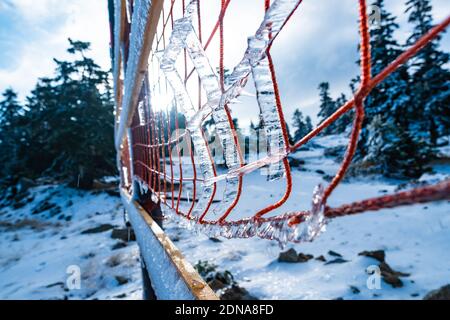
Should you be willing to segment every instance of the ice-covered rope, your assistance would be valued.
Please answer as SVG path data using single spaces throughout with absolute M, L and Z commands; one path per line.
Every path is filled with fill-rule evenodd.
M 450 17 L 432 29 L 376 76 L 371 77 L 370 38 L 365 0 L 359 0 L 359 16 L 361 68 L 361 84 L 354 97 L 342 106 L 331 116 L 299 141 L 290 146 L 282 106 L 280 90 L 278 86 L 275 68 L 270 52 L 273 42 L 300 4 L 302 0 L 264 0 L 265 18 L 255 36 L 250 39 L 246 55 L 229 76 L 225 85 L 224 57 L 225 59 L 224 20 L 231 0 L 220 0 L 220 14 L 204 45 L 202 41 L 202 25 L 200 1 L 194 0 L 186 7 L 182 0 L 183 20 L 174 20 L 174 8 L 177 1 L 171 0 L 170 8 L 163 13 L 162 32 L 157 36 L 155 52 L 165 51 L 161 65 L 177 96 L 183 100 L 174 107 L 182 106 L 187 120 L 188 133 L 177 136 L 172 140 L 165 141 L 165 132 L 172 127 L 169 111 L 164 122 L 163 114 L 153 111 L 150 95 L 144 94 L 140 102 L 146 102 L 144 116 L 148 121 L 140 123 L 137 118 L 132 127 L 132 147 L 135 158 L 133 164 L 127 164 L 128 148 L 123 147 L 122 164 L 126 169 L 122 178 L 130 182 L 130 166 L 134 165 L 134 178 L 138 180 L 165 204 L 176 212 L 183 222 L 214 236 L 247 238 L 253 236 L 285 242 L 298 242 L 311 240 L 323 230 L 327 219 L 365 212 L 419 203 L 449 199 L 450 184 L 448 180 L 439 184 L 376 198 L 364 200 L 332 209 L 326 205 L 327 200 L 342 180 L 354 156 L 364 117 L 364 100 L 376 86 L 447 28 L 450 23 Z M 315 190 L 311 210 L 291 213 L 265 218 L 266 214 L 282 206 L 290 196 L 292 188 L 292 178 L 287 156 L 308 142 L 351 109 L 355 109 L 355 117 L 346 155 L 336 175 L 326 188 L 319 187 Z M 244 165 L 238 146 L 237 137 L 233 132 L 234 126 L 228 104 L 239 96 L 249 77 L 253 73 L 261 115 L 264 121 L 268 145 L 268 157 Z M 247 174 L 267 166 L 273 178 L 286 177 L 286 190 L 280 200 L 260 210 L 252 217 L 232 222 L 226 220 L 239 201 L 242 190 L 242 177 Z M 211 115 L 222 134 L 222 146 L 232 148 L 224 151 L 229 169 L 226 175 L 217 175 L 210 147 L 200 124 Z M 197 173 L 195 160 L 190 144 L 188 148 L 193 172 L 193 177 L 183 177 L 184 166 L 178 143 L 185 136 L 193 137 L 196 154 L 200 157 L 201 175 Z M 198 109 L 192 105 L 184 86 L 195 71 L 199 74 L 199 81 L 209 98 L 203 106 L 200 88 Z M 223 180 L 227 181 L 227 188 L 219 207 L 220 218 L 211 220 L 206 217 L 216 196 L 216 183 Z M 209 64 L 205 52 L 219 31 L 219 61 L 218 78 Z M 192 183 L 193 193 L 188 211 L 182 213 L 180 206 L 183 190 L 183 182 Z M 184 79 L 177 75 L 174 62 L 179 52 L 184 52 Z M 173 157 L 170 146 L 176 143 L 179 163 L 179 177 L 175 177 Z M 174 45 L 167 42 L 165 34 L 167 26 L 172 26 L 172 41 L 179 42 Z M 197 35 L 193 31 L 193 18 L 197 14 Z M 188 54 L 195 67 L 188 73 Z M 178 195 L 175 195 L 174 184 L 179 182 Z M 179 129 L 178 116 L 175 116 L 175 128 Z M 203 187 L 198 197 L 197 182 Z M 168 149 L 168 163 L 166 164 L 166 146 Z M 166 171 L 166 165 L 170 168 L 170 176 Z M 173 32 L 182 32 L 174 38 Z M 169 193 L 172 201 L 166 201 Z M 144 83 L 142 90 L 146 90 Z

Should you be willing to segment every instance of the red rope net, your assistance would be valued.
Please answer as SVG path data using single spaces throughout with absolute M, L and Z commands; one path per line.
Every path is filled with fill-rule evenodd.
M 359 0 L 359 14 L 361 81 L 360 86 L 353 98 L 299 141 L 290 145 L 275 65 L 271 52 L 272 45 L 281 30 L 289 21 L 302 1 L 276 1 L 264 0 L 262 7 L 266 14 L 265 24 L 260 27 L 261 35 L 267 35 L 267 48 L 259 58 L 258 65 L 268 64 L 266 69 L 270 82 L 270 91 L 274 101 L 282 152 L 266 152 L 264 157 L 254 160 L 248 160 L 240 145 L 239 136 L 236 132 L 229 101 L 225 97 L 233 93 L 233 74 L 225 68 L 226 48 L 234 45 L 225 41 L 226 19 L 232 0 L 219 0 L 218 18 L 211 24 L 211 12 L 205 12 L 201 1 L 170 0 L 165 3 L 150 57 L 148 75 L 143 83 L 131 126 L 128 133 L 131 149 L 125 146 L 121 155 L 123 181 L 130 188 L 132 178 L 139 181 L 142 189 L 151 192 L 155 202 L 159 202 L 190 224 L 196 224 L 201 228 L 214 227 L 218 235 L 248 237 L 257 235 L 263 238 L 276 239 L 283 242 L 309 240 L 315 235 L 310 229 L 308 237 L 292 236 L 299 224 L 312 222 L 320 228 L 324 219 L 417 203 L 450 199 L 450 181 L 405 192 L 356 202 L 336 208 L 327 207 L 327 201 L 344 177 L 354 157 L 364 118 L 364 101 L 374 87 L 385 79 L 432 40 L 450 24 L 450 16 L 435 27 L 382 71 L 373 77 L 371 73 L 370 40 L 366 1 Z M 346 154 L 337 173 L 326 188 L 314 194 L 313 209 L 286 214 L 281 211 L 283 206 L 290 198 L 293 188 L 293 177 L 287 156 L 306 144 L 343 115 L 355 109 L 355 116 Z M 277 165 L 285 182 L 284 191 L 279 199 L 270 198 L 241 200 L 245 193 L 245 177 L 255 170 L 261 171 Z M 226 167 L 217 163 L 217 153 L 204 123 L 215 124 L 217 131 L 226 130 L 232 134 L 227 142 L 225 136 L 219 137 L 220 146 L 234 152 Z M 215 102 L 221 110 L 217 111 L 210 103 L 213 92 L 209 89 L 208 79 L 195 60 L 201 58 L 204 53 L 210 60 L 210 65 L 218 65 L 217 70 L 219 97 Z M 179 39 L 174 34 L 184 32 L 182 28 L 177 29 L 177 22 L 188 19 L 194 31 L 186 34 L 181 47 L 174 46 Z M 271 17 L 271 13 L 290 2 L 290 9 L 281 20 Z M 251 202 L 252 212 L 238 208 L 242 201 Z M 188 97 L 191 102 L 191 111 L 179 107 Z M 257 91 L 261 114 L 264 113 L 262 102 L 262 91 Z M 246 83 L 251 74 L 251 70 L 237 82 Z M 181 51 L 179 57 L 171 55 L 177 50 Z M 176 79 L 171 78 L 174 70 L 178 71 Z M 185 91 L 176 91 L 181 83 Z M 127 163 L 131 152 L 133 163 Z M 208 48 L 215 47 L 219 50 L 213 52 Z M 194 46 L 199 41 L 201 49 Z M 261 197 L 266 192 L 260 191 Z

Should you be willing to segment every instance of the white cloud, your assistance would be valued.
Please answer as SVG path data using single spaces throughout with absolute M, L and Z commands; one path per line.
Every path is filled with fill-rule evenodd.
M 66 1 L 50 0 L 40 0 L 37 2 L 34 0 L 14 0 L 10 2 L 15 11 L 19 14 L 21 18 L 25 20 L 26 22 L 39 24 L 44 20 L 48 19 L 52 17 L 59 16 L 67 14 L 70 10 L 70 6 Z
M 359 72 L 356 66 L 358 37 L 357 12 L 357 3 L 353 0 L 305 0 L 292 20 L 277 40 L 273 50 L 284 105 L 289 118 L 293 109 L 300 106 L 308 114 L 314 116 L 317 111 L 317 86 L 320 81 L 330 81 L 334 97 L 347 88 L 350 79 Z M 67 1 L 47 0 L 0 0 L 1 9 L 5 9 L 10 11 L 14 8 L 23 28 L 27 29 L 30 39 L 17 40 L 14 50 L 16 58 L 9 68 L 0 69 L 0 92 L 10 85 L 20 92 L 23 98 L 34 86 L 38 77 L 51 75 L 54 68 L 53 58 L 66 59 L 67 37 L 92 43 L 91 55 L 105 69 L 110 69 L 109 52 L 109 30 L 107 4 L 107 0 L 71 0 Z M 232 67 L 239 61 L 247 45 L 246 38 L 254 32 L 263 15 L 263 7 L 260 1 L 237 1 L 232 1 L 225 23 L 226 67 Z M 386 1 L 387 8 L 394 12 L 403 27 L 397 36 L 403 40 L 410 32 L 407 23 L 407 15 L 403 13 L 405 1 Z M 204 34 L 213 27 L 218 11 L 218 1 L 203 0 L 204 12 L 210 13 L 209 19 L 204 19 Z M 450 11 L 450 2 L 446 0 L 436 0 L 432 2 L 437 22 L 442 20 Z M 218 43 L 214 40 L 207 53 L 218 53 Z M 445 50 L 450 48 L 449 34 L 442 40 Z M 211 62 L 216 65 L 217 55 L 211 54 Z M 255 2 L 261 5 L 254 6 Z
M 30 0 L 14 0 L 14 10 L 22 26 L 27 29 L 31 39 L 18 40 L 13 49 L 16 56 L 14 68 L 0 69 L 0 91 L 10 86 L 19 92 L 23 99 L 35 85 L 37 78 L 51 75 L 54 69 L 53 58 L 63 59 L 69 57 L 65 51 L 68 45 L 67 38 L 91 42 L 91 56 L 105 69 L 110 69 L 109 52 L 109 35 L 108 14 L 106 1 L 78 0 L 65 1 L 47 0 L 34 1 Z

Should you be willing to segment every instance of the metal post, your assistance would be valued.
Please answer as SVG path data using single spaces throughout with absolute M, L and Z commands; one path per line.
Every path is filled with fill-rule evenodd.
M 140 203 L 145 210 L 155 221 L 163 229 L 163 217 L 161 209 L 159 204 L 154 203 L 151 198 L 151 191 L 145 194 L 141 193 L 140 187 L 134 186 L 134 192 L 133 198 L 139 203 Z M 141 265 L 143 284 L 143 300 L 157 300 L 157 298 L 151 283 L 151 280 L 149 276 L 148 269 L 141 255 Z
M 144 260 L 142 256 L 141 257 L 141 266 L 143 285 L 143 300 L 157 300 L 157 298 L 154 290 L 152 286 L 148 271 Z

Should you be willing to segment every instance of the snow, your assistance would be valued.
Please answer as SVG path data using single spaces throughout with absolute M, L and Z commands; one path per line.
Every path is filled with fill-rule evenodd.
M 218 244 L 207 237 L 182 228 L 173 222 L 168 224 L 166 230 L 190 262 L 195 264 L 200 260 L 210 260 L 222 269 L 231 271 L 239 283 L 253 295 L 261 299 L 420 299 L 427 293 L 448 283 L 450 276 L 450 202 L 441 202 L 366 213 L 354 216 L 335 219 L 329 223 L 326 232 L 313 242 L 293 246 L 297 251 L 317 257 L 323 255 L 329 261 L 332 257 L 326 253 L 331 250 L 340 253 L 349 263 L 325 265 L 322 261 L 312 260 L 306 263 L 290 264 L 276 261 L 280 252 L 277 243 L 259 239 L 222 239 Z M 295 157 L 306 160 L 306 166 L 293 172 L 294 190 L 291 198 L 283 208 L 287 211 L 308 209 L 314 187 L 320 183 L 327 184 L 322 175 L 315 171 L 319 169 L 330 175 L 337 171 L 339 164 L 323 156 L 324 147 L 345 145 L 347 139 L 341 136 L 316 138 L 317 147 L 296 153 Z M 335 206 L 396 191 L 399 182 L 381 179 L 358 178 L 341 184 L 330 199 L 328 204 Z M 244 177 L 244 198 L 232 214 L 234 219 L 245 217 L 255 212 L 255 207 L 264 206 L 268 194 L 272 200 L 282 196 L 284 188 L 283 181 L 271 182 L 270 192 L 264 185 L 265 178 L 255 172 Z M 367 267 L 378 264 L 376 260 L 357 255 L 366 250 L 385 250 L 387 263 L 395 270 L 412 274 L 402 279 L 405 287 L 393 288 L 382 280 L 380 289 L 368 289 L 367 282 L 369 276 L 366 271 Z M 436 182 L 449 176 L 440 174 L 428 174 L 423 180 Z M 357 294 L 352 293 L 351 286 L 357 287 L 361 292 Z
M 116 250 L 111 249 L 118 241 L 111 238 L 111 231 L 94 234 L 80 234 L 84 231 L 106 223 L 123 229 L 123 209 L 119 198 L 109 196 L 105 193 L 95 194 L 74 190 L 61 186 L 44 186 L 31 189 L 31 194 L 36 198 L 24 208 L 14 211 L 10 208 L 0 209 L 0 299 L 140 299 L 142 295 L 138 245 L 130 242 L 127 247 Z M 33 215 L 31 210 L 45 198 L 50 198 L 50 202 L 61 206 L 66 217 L 72 217 L 71 221 L 60 220 L 56 217 L 51 218 L 48 213 Z M 66 282 L 71 275 L 66 273 L 70 266 L 79 266 L 81 273 L 81 290 L 67 290 Z M 28 221 L 28 225 L 6 227 L 6 223 L 13 223 L 20 221 Z M 128 283 L 120 286 L 116 277 L 128 278 Z
M 328 254 L 330 250 L 341 254 L 347 263 L 329 265 L 314 259 L 304 263 L 282 263 L 277 261 L 280 249 L 277 243 L 259 239 L 223 239 L 219 242 L 211 241 L 208 237 L 180 227 L 173 221 L 165 221 L 166 232 L 189 261 L 194 265 L 200 260 L 207 260 L 219 265 L 220 270 L 229 270 L 241 286 L 260 299 L 422 299 L 427 292 L 448 284 L 450 277 L 450 205 L 447 201 L 360 214 L 336 219 L 328 223 L 327 230 L 313 242 L 291 246 L 299 252 L 317 257 L 322 255 L 329 261 L 335 258 Z M 35 199 L 22 209 L 14 210 L 9 207 L 0 209 L 0 299 L 120 299 L 140 299 L 142 293 L 138 246 L 134 242 L 119 250 L 111 249 L 118 241 L 111 239 L 111 231 L 87 235 L 80 232 L 104 224 L 109 224 L 123 228 L 123 209 L 119 198 L 109 196 L 105 193 L 96 194 L 74 190 L 61 186 L 44 186 L 31 189 Z M 326 185 L 325 176 L 335 173 L 339 165 L 331 158 L 322 156 L 326 147 L 344 145 L 346 137 L 318 137 L 313 148 L 296 152 L 295 157 L 306 161 L 305 165 L 293 170 L 294 190 L 290 199 L 283 208 L 284 212 L 309 209 L 313 190 L 319 183 Z M 282 195 L 284 188 L 283 180 L 268 183 L 265 176 L 254 172 L 244 177 L 244 197 L 232 214 L 233 220 L 251 215 L 255 210 Z M 393 192 L 398 188 L 400 182 L 379 178 L 359 178 L 349 180 L 341 184 L 329 200 L 332 206 Z M 357 255 L 366 250 L 385 250 L 387 263 L 395 270 L 411 274 L 401 279 L 405 285 L 401 288 L 394 288 L 382 280 L 380 289 L 368 289 L 366 268 L 377 264 L 377 260 Z M 50 201 L 62 207 L 62 214 L 73 217 L 71 221 L 60 220 L 47 214 L 33 215 L 31 209 L 50 195 Z M 67 278 L 66 269 L 72 265 L 79 265 L 82 273 L 82 290 L 64 291 Z M 435 182 L 448 177 L 448 164 L 440 163 L 440 169 L 423 176 L 420 181 Z M 29 218 L 36 229 L 18 225 L 14 228 L 5 224 Z M 120 286 L 115 276 L 129 277 L 129 283 Z M 353 293 L 351 286 L 359 289 L 360 293 Z M 318 169 L 323 170 L 327 175 L 317 173 Z
M 185 282 L 180 277 L 176 268 L 174 268 L 173 263 L 165 252 L 158 239 L 148 226 L 141 214 L 140 214 L 132 204 L 126 206 L 129 214 L 132 225 L 135 226 L 135 230 L 140 247 L 142 251 L 145 262 L 148 267 L 148 271 L 152 280 L 152 286 L 158 298 L 164 300 L 185 300 L 187 299 L 194 300 L 195 298 L 189 290 Z

